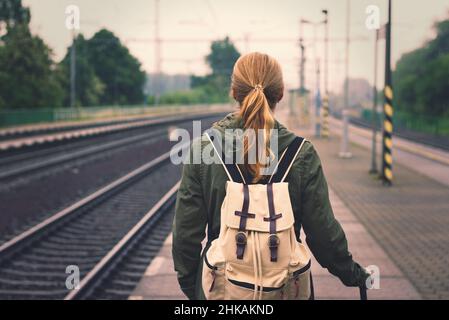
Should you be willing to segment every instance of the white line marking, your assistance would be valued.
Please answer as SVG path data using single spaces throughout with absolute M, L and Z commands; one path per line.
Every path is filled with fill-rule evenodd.
M 162 265 L 165 261 L 165 258 L 160 256 L 156 257 L 155 257 L 149 266 L 146 270 L 144 275 L 147 276 L 152 276 L 157 275 Z

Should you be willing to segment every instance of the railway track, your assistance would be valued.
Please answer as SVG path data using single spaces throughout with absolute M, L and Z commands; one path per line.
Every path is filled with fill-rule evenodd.
M 127 299 L 131 294 L 133 290 L 141 279 L 146 269 L 152 260 L 157 254 L 164 241 L 169 234 L 172 228 L 172 222 L 174 214 L 174 202 L 176 193 L 179 187 L 179 182 L 174 185 L 120 241 L 84 278 L 80 285 L 78 290 L 73 290 L 64 298 L 65 300 L 86 299 Z
M 25 157 L 8 159 L 3 163 L 3 167 L 0 173 L 0 181 L 8 180 L 45 169 L 53 166 L 57 166 L 73 160 L 84 158 L 104 152 L 127 146 L 130 144 L 140 142 L 144 140 L 155 139 L 168 134 L 165 128 L 147 133 L 140 134 L 136 136 L 125 137 L 116 141 L 112 141 L 97 145 L 93 145 L 71 151 L 66 149 L 63 151 L 46 153 L 40 157 L 33 152 Z
M 172 205 L 177 188 L 180 171 L 169 163 L 169 151 L 55 214 L 0 246 L 0 299 L 71 299 L 108 297 L 113 293 L 115 298 L 126 296 L 123 286 L 117 289 L 118 284 L 130 287 L 130 283 L 137 282 L 143 264 L 149 263 L 170 230 Z M 66 267 L 70 265 L 78 267 L 81 281 L 80 289 L 72 291 L 66 288 Z M 117 266 L 123 266 L 119 271 L 113 269 Z M 135 264 L 140 261 L 140 268 Z
M 185 111 L 167 108 L 168 112 L 162 114 L 152 113 L 154 114 L 127 116 L 129 117 L 105 120 L 101 120 L 85 122 L 58 122 L 50 124 L 38 124 L 19 127 L 4 128 L 0 128 L 0 142 L 8 140 L 51 134 L 60 133 L 71 131 L 97 128 L 115 125 L 138 123 L 149 120 L 156 120 L 165 118 L 187 111 L 186 115 L 199 114 L 209 111 L 205 108 L 202 108 L 191 107 L 183 110 Z M 223 107 L 213 108 L 210 111 L 215 112 L 220 112 L 217 110 L 225 108 L 224 104 Z
M 47 134 L 64 132 L 72 130 L 78 130 L 92 128 L 96 128 L 116 124 L 123 124 L 136 122 L 144 120 L 153 119 L 159 119 L 163 116 L 149 116 L 139 118 L 116 120 L 104 121 L 80 124 L 62 125 L 56 125 L 45 127 L 45 126 L 33 128 L 11 129 L 4 129 L 0 131 L 0 141 L 8 140 L 39 135 Z
M 158 125 L 171 123 L 173 124 L 184 121 L 197 119 L 204 116 L 223 115 L 227 111 L 215 111 L 213 112 L 204 113 L 197 112 L 153 118 L 121 123 L 115 123 L 111 125 L 104 125 L 77 130 L 70 130 L 57 133 L 44 134 L 35 136 L 9 139 L 0 142 L 0 155 L 7 155 L 18 154 L 34 149 L 39 150 L 45 147 L 53 147 L 62 145 L 68 142 L 79 141 L 116 133 L 128 134 L 128 132 L 145 129 L 149 127 L 153 127 Z
M 191 119 L 188 117 L 181 120 L 177 117 L 175 121 L 169 121 L 165 118 L 163 122 L 158 121 L 153 125 L 154 129 L 149 132 L 147 127 L 143 130 L 133 133 L 115 135 L 101 139 L 94 139 L 91 141 L 86 141 L 70 143 L 59 147 L 39 149 L 24 153 L 9 156 L 5 156 L 0 159 L 0 183 L 6 183 L 14 179 L 37 172 L 41 173 L 45 170 L 54 167 L 61 167 L 66 163 L 81 159 L 85 160 L 96 155 L 113 150 L 128 147 L 132 144 L 145 143 L 159 139 L 167 134 L 167 128 L 171 125 L 176 124 L 181 125 L 186 123 Z M 215 118 L 217 115 L 203 115 L 201 119 Z

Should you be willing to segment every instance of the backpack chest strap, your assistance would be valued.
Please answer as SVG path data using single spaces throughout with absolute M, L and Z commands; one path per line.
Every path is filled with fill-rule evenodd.
M 276 214 L 275 210 L 273 192 L 273 186 L 271 183 L 267 185 L 267 195 L 269 210 L 269 218 L 264 218 L 264 221 L 268 221 L 270 224 L 269 231 L 270 229 L 270 235 L 268 241 L 268 245 L 270 249 L 270 259 L 273 263 L 277 261 L 277 255 L 279 243 L 279 238 L 276 234 L 277 230 L 276 229 L 276 220 L 282 217 L 282 213 Z
M 241 211 L 235 211 L 234 215 L 240 216 L 239 231 L 236 236 L 236 240 L 237 252 L 236 250 L 237 259 L 243 259 L 243 257 L 247 241 L 246 233 L 246 224 L 248 218 L 255 218 L 256 215 L 248 212 L 249 206 L 249 190 L 248 185 L 244 184 L 243 187 L 243 205 Z

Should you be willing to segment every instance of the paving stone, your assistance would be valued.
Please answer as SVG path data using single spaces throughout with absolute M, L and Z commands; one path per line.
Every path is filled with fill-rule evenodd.
M 447 267 L 449 263 L 449 188 L 443 184 L 399 164 L 394 164 L 394 184 L 390 187 L 382 186 L 381 182 L 367 173 L 370 163 L 370 150 L 351 144 L 352 159 L 341 159 L 337 156 L 340 146 L 340 140 L 334 137 L 328 141 L 310 138 L 320 155 L 329 185 L 382 248 L 419 291 L 424 299 L 433 299 L 437 297 L 444 299 L 449 299 L 448 290 L 444 289 L 449 285 L 449 273 Z M 361 255 L 364 259 L 374 252 L 369 250 L 363 253 L 363 245 L 359 244 L 353 251 L 356 255 Z M 363 241 L 357 238 L 358 231 L 354 229 L 352 235 L 355 241 Z M 391 272 L 397 271 L 392 265 L 386 269 Z M 344 229 L 357 228 L 348 223 Z

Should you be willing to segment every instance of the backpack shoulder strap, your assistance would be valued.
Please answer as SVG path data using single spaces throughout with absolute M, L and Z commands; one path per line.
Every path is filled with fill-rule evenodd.
M 279 160 L 274 172 L 270 178 L 269 183 L 283 182 L 288 174 L 289 171 L 301 149 L 306 139 L 300 137 L 296 137 L 287 147 L 282 154 Z
M 225 160 L 228 158 L 223 150 L 222 145 L 222 140 L 220 135 L 217 131 L 211 128 L 206 130 L 205 134 L 208 139 L 213 147 L 215 153 L 218 157 L 230 181 L 241 183 L 245 184 L 245 179 L 242 173 L 237 165 L 233 161 L 233 155 L 230 162 Z M 208 212 L 207 223 L 208 224 L 207 231 L 207 239 L 208 244 L 218 237 L 218 234 L 214 234 L 212 230 L 212 225 L 213 219 L 212 212 Z
M 233 155 L 230 162 L 226 160 L 230 158 L 227 157 L 222 147 L 221 138 L 219 133 L 212 128 L 206 131 L 205 134 L 208 139 L 211 143 L 230 181 L 246 184 L 245 178 L 240 169 L 233 161 Z

